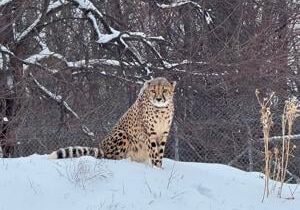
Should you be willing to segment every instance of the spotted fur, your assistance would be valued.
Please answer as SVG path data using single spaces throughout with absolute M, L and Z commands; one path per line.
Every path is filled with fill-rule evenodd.
M 159 77 L 145 82 L 136 101 L 120 119 L 109 134 L 104 139 L 99 145 L 99 148 L 77 147 L 72 147 L 60 149 L 50 154 L 50 158 L 59 158 L 78 157 L 84 155 L 90 155 L 97 158 L 120 159 L 129 158 L 134 161 L 148 163 L 155 166 L 160 167 L 162 166 L 162 159 L 164 155 L 165 147 L 170 129 L 174 113 L 174 106 L 173 99 L 176 82 L 170 82 L 166 79 L 162 77 Z

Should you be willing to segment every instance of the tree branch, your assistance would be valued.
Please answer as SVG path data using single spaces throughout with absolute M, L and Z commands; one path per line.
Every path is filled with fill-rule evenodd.
M 61 95 L 58 95 L 53 93 L 40 83 L 37 80 L 30 72 L 30 77 L 32 78 L 34 82 L 41 91 L 51 99 L 58 103 L 59 105 L 63 105 L 63 107 L 77 119 L 80 121 L 81 119 L 77 113 L 71 108 L 65 100 L 63 100 Z M 82 124 L 81 127 L 84 133 L 88 136 L 94 141 L 95 140 L 95 136 L 93 132 L 84 124 Z
M 175 0 L 175 1 L 169 4 L 159 3 L 156 2 L 156 5 L 161 8 L 163 9 L 167 9 L 179 7 L 189 4 L 190 4 L 196 7 L 199 11 L 204 17 L 208 25 L 213 23 L 213 20 L 211 16 L 208 11 L 203 9 L 201 5 L 193 1 L 189 0 Z

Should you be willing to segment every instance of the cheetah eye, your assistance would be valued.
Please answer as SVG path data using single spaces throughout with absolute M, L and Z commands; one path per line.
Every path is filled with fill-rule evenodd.
M 163 93 L 167 93 L 168 91 L 169 90 L 165 89 L 164 88 Z
M 149 90 L 153 93 L 155 93 L 155 90 Z

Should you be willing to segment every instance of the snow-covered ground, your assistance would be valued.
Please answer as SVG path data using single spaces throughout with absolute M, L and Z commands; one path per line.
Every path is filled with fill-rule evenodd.
M 52 210 L 56 209 L 73 210 L 94 210 L 107 209 L 112 210 L 121 209 L 132 210 L 162 209 L 181 210 L 185 209 L 192 210 L 196 209 L 207 210 L 296 210 L 300 210 L 300 188 L 294 194 L 295 199 L 278 199 L 274 193 L 262 203 L 262 197 L 264 182 L 260 173 L 250 173 L 220 164 L 212 164 L 177 162 L 164 158 L 164 169 L 159 169 L 126 160 L 117 161 L 111 160 L 98 160 L 91 157 L 85 157 L 74 159 L 50 160 L 45 156 L 34 155 L 29 157 L 10 159 L 0 159 L 0 210 Z M 296 185 L 285 186 L 283 195 L 289 198 Z

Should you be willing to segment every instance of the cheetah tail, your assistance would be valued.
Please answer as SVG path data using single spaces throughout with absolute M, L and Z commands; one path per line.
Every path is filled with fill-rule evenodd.
M 102 158 L 104 155 L 102 150 L 97 148 L 88 147 L 84 147 L 76 146 L 77 147 L 73 147 L 61 148 L 56 151 L 55 151 L 48 155 L 48 158 L 50 159 L 54 159 L 71 158 L 85 156 L 92 156 L 98 158 Z

